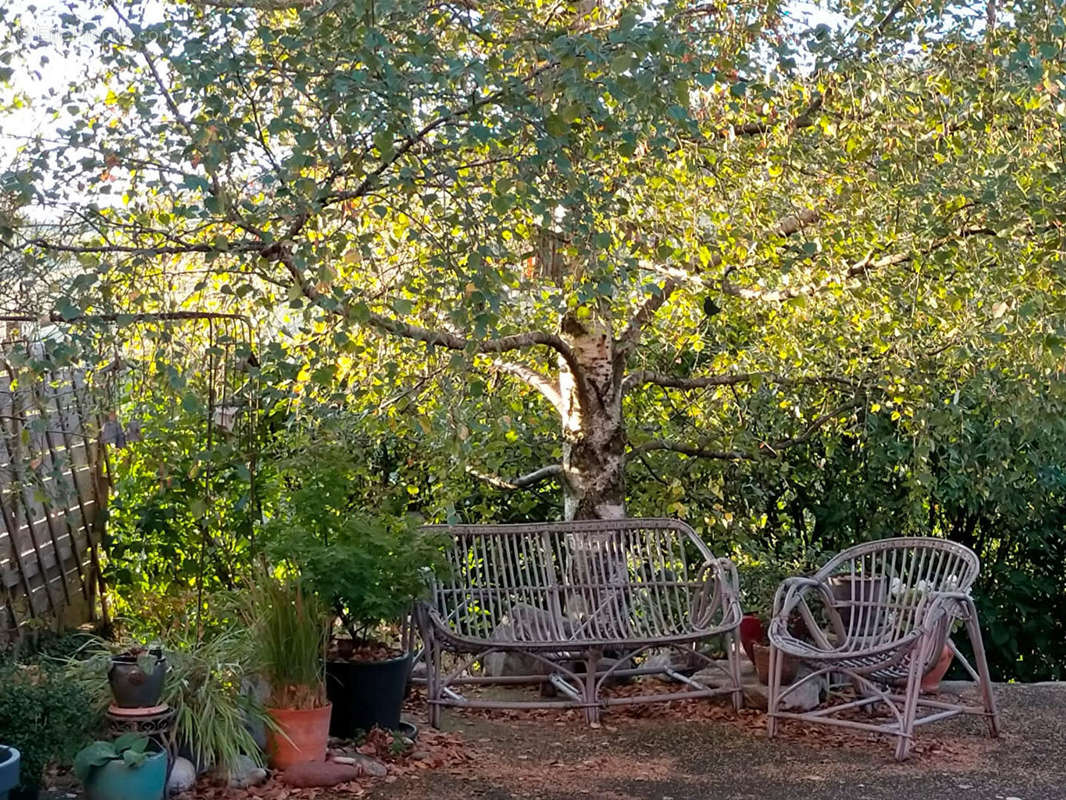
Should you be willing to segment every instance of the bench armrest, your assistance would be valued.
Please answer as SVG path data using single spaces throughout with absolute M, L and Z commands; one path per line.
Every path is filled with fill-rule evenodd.
M 735 565 L 729 558 L 719 558 L 707 562 L 704 567 L 705 575 L 702 588 L 693 598 L 690 614 L 693 623 L 702 628 L 715 627 L 729 631 L 739 625 L 742 615 L 739 599 L 739 579 Z M 722 614 L 717 622 L 711 622 L 719 608 Z

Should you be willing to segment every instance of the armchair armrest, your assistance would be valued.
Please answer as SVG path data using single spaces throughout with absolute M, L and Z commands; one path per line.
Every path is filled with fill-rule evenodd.
M 921 617 L 920 626 L 927 634 L 939 634 L 944 623 L 944 617 L 949 618 L 946 627 L 950 627 L 952 620 L 965 619 L 973 612 L 973 601 L 972 596 L 969 592 L 953 591 L 931 591 L 929 595 L 929 599 L 920 610 Z
M 802 595 L 808 590 L 815 589 L 822 595 L 823 603 L 837 636 L 843 636 L 844 627 L 841 619 L 833 605 L 833 594 L 825 581 L 803 576 L 795 576 L 784 580 L 775 592 L 773 615 L 770 621 L 769 632 L 770 636 L 784 637 L 788 635 L 789 618 L 798 610 L 811 636 L 822 647 L 827 649 L 831 646 L 824 632 L 820 629 Z

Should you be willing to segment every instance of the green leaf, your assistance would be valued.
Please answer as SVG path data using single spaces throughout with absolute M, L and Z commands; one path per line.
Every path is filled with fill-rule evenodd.
M 141 766 L 149 756 L 143 749 L 139 750 L 131 748 L 124 751 L 122 755 L 123 760 L 128 767 L 132 768 L 136 768 Z
M 111 742 L 98 741 L 87 746 L 77 753 L 74 760 L 74 772 L 82 783 L 86 782 L 95 768 L 103 765 L 119 757 L 115 747 Z

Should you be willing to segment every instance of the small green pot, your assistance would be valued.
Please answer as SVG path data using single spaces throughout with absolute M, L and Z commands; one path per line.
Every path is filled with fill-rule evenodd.
M 114 760 L 94 769 L 85 785 L 87 800 L 163 800 L 167 774 L 167 752 L 160 751 L 152 754 L 138 767 L 128 767 L 122 759 Z

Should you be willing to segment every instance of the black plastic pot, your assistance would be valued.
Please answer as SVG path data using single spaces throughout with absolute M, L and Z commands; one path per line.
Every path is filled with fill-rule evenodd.
M 159 649 L 149 650 L 149 655 L 155 657 L 155 666 L 152 672 L 148 673 L 141 669 L 136 655 L 118 655 L 112 657 L 108 673 L 109 682 L 116 705 L 122 708 L 146 708 L 158 705 L 161 697 L 168 663 Z
M 399 729 L 402 708 L 412 663 L 412 654 L 405 654 L 395 658 L 377 662 L 327 661 L 326 668 L 327 697 L 333 706 L 329 735 L 341 738 L 352 738 L 360 731 L 367 731 L 375 726 L 388 730 Z

